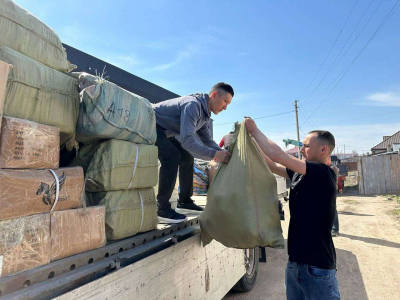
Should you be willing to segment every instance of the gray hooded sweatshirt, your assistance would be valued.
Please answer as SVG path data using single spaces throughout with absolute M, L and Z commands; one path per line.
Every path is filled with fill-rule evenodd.
M 200 93 L 181 97 L 161 102 L 154 105 L 157 126 L 163 130 L 167 137 L 179 136 L 183 148 L 200 157 L 208 159 L 212 159 L 215 155 L 216 151 L 222 150 L 212 138 L 209 125 L 211 114 L 209 111 L 208 102 L 209 98 L 208 94 Z M 201 141 L 200 143 L 195 136 L 196 132 Z

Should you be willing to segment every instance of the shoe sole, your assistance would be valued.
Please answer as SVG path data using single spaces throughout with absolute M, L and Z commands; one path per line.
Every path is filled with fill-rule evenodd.
M 175 211 L 181 214 L 201 214 L 203 211 L 192 210 L 180 208 L 176 208 Z
M 175 224 L 180 223 L 188 220 L 187 216 L 185 219 L 181 219 L 179 220 L 166 218 L 158 216 L 159 223 L 168 224 Z

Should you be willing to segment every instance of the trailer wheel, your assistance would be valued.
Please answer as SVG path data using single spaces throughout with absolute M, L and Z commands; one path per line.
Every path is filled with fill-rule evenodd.
M 244 250 L 244 258 L 245 260 L 246 272 L 243 276 L 235 285 L 232 289 L 239 292 L 247 292 L 251 290 L 255 284 L 258 271 L 258 268 L 260 252 L 259 247 L 257 247 L 253 249 L 248 249 Z

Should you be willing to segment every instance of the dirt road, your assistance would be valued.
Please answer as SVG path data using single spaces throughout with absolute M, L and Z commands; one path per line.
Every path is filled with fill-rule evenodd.
M 337 262 L 339 286 L 342 299 L 361 300 L 395 300 L 400 299 L 400 220 L 398 213 L 400 206 L 400 201 L 395 198 L 391 200 L 382 196 L 359 196 L 356 190 L 349 190 L 338 197 L 337 204 L 340 226 L 340 236 L 334 238 L 337 255 Z M 285 299 L 284 273 L 287 261 L 287 250 L 267 249 L 267 263 L 260 263 L 259 271 L 256 286 L 248 293 L 230 293 L 224 299 L 234 300 L 244 299 L 249 300 L 266 299 L 281 300 Z M 287 236 L 287 231 L 289 220 L 289 213 L 288 204 L 284 204 L 286 220 L 282 222 L 285 239 Z

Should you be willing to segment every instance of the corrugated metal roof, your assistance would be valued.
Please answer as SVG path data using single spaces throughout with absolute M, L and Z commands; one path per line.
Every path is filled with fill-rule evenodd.
M 109 76 L 108 80 L 129 91 L 145 98 L 154 104 L 162 101 L 179 97 L 179 95 L 154 84 L 130 73 L 109 63 L 90 55 L 66 44 L 63 44 L 64 48 L 66 49 L 69 61 L 79 67 L 72 72 L 86 72 L 95 75 L 96 71 L 101 73 L 106 65 L 106 76 Z
M 370 149 L 372 150 L 370 151 L 375 150 L 386 150 L 388 145 L 391 145 L 396 143 L 400 143 L 400 131 L 398 131 L 398 132 L 391 136 L 386 139 L 382 142 Z

